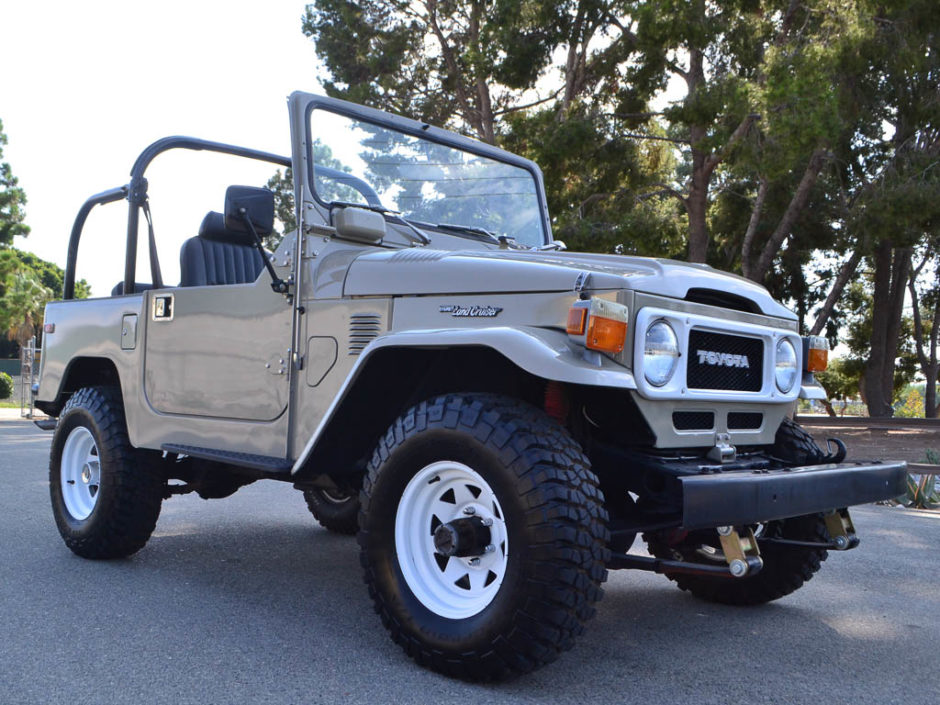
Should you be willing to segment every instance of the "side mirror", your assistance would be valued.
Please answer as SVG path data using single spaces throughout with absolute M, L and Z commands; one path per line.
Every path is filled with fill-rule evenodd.
M 345 207 L 332 210 L 332 220 L 338 237 L 368 244 L 380 244 L 386 234 L 386 222 L 384 216 L 380 213 L 357 207 Z
M 248 186 L 231 186 L 226 189 L 224 215 L 225 228 L 245 233 L 248 229 L 244 220 L 246 214 L 260 237 L 272 233 L 274 226 L 274 193 L 268 189 Z

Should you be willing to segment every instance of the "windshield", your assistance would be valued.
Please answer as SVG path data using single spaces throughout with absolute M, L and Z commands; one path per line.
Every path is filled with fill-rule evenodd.
M 311 134 L 317 137 L 312 144 L 315 192 L 318 198 L 327 203 L 335 201 L 385 207 L 423 225 L 445 225 L 448 233 L 461 232 L 472 235 L 474 230 L 512 238 L 522 245 L 537 247 L 545 242 L 534 173 L 523 168 L 371 123 L 323 110 L 311 110 Z

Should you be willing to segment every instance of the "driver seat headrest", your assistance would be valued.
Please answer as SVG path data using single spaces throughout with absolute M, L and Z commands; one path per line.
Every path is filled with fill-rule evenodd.
M 251 233 L 246 231 L 243 232 L 232 230 L 226 227 L 223 214 L 218 212 L 210 211 L 204 218 L 200 226 L 198 233 L 198 237 L 208 240 L 246 246 L 254 246 L 255 243 Z

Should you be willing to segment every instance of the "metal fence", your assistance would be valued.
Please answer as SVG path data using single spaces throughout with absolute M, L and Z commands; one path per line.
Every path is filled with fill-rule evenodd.
M 26 345 L 21 347 L 21 370 L 19 390 L 21 417 L 33 419 L 35 413 L 33 402 L 32 386 L 38 382 L 41 357 L 41 350 L 37 347 L 35 335 Z

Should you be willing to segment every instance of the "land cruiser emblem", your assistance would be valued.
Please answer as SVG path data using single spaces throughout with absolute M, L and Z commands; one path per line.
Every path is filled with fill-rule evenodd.
M 735 367 L 749 369 L 749 362 L 746 355 L 733 354 L 702 350 L 697 350 L 698 360 L 699 364 L 705 364 L 713 366 L 718 366 Z
M 487 305 L 481 306 L 441 305 L 439 309 L 441 313 L 449 313 L 454 317 L 496 317 L 503 309 L 499 307 Z

